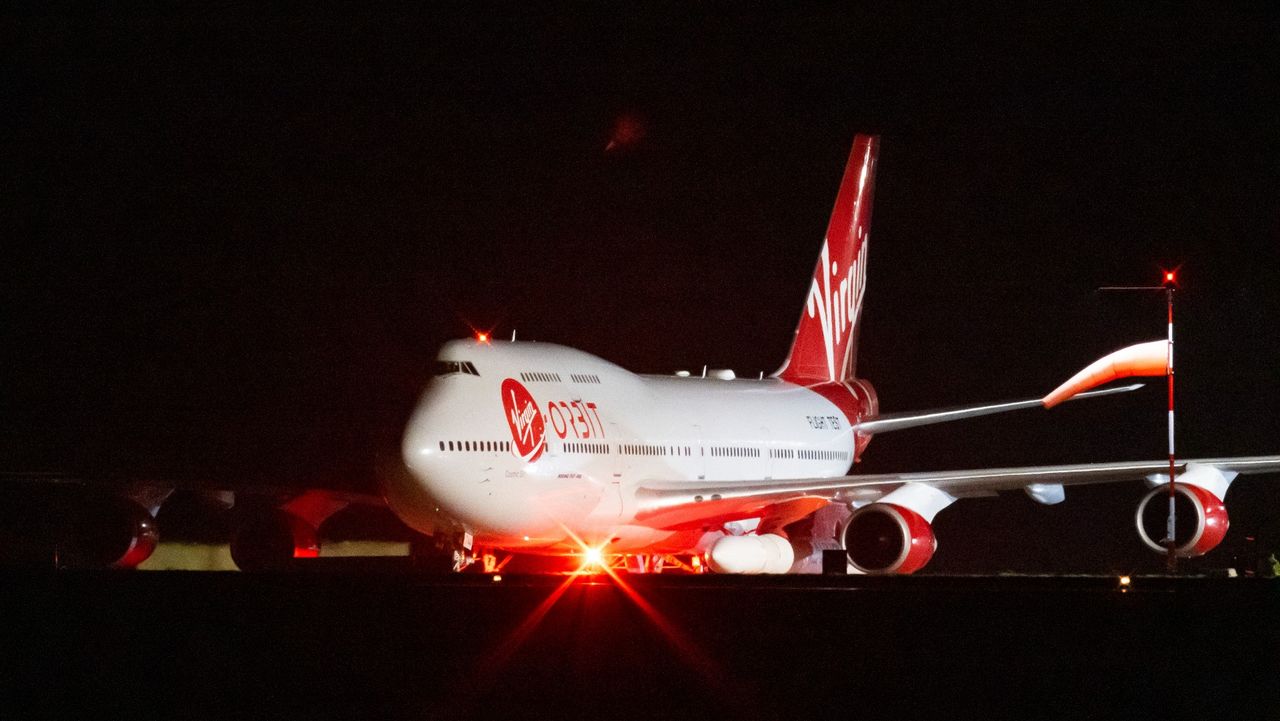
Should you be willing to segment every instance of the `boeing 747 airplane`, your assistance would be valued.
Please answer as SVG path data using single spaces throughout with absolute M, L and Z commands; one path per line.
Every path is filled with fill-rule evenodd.
M 771 377 L 740 379 L 725 370 L 670 376 L 637 375 L 591 354 L 552 343 L 501 341 L 484 336 L 448 342 L 439 351 L 434 373 L 403 436 L 403 459 L 408 471 L 385 479 L 381 497 L 312 490 L 279 494 L 270 509 L 244 515 L 231 549 L 241 567 L 258 568 L 319 553 L 318 527 L 328 516 L 350 503 L 384 503 L 409 526 L 423 533 L 462 539 L 452 547 L 461 568 L 482 551 L 640 559 L 683 557 L 723 574 L 817 572 L 825 551 L 842 551 L 854 572 L 907 575 L 926 566 L 938 546 L 932 526 L 936 515 L 958 500 L 1021 489 L 1043 504 L 1063 502 L 1066 485 L 1145 480 L 1153 489 L 1139 503 L 1136 526 L 1144 543 L 1162 553 L 1172 544 L 1179 556 L 1202 556 L 1222 541 L 1229 521 L 1223 498 L 1237 474 L 1280 471 L 1280 456 L 1203 459 L 1176 463 L 1177 534 L 1169 539 L 1164 502 L 1150 502 L 1168 491 L 1169 460 L 931 472 L 850 475 L 850 470 L 878 433 L 1055 403 L 1042 398 L 916 413 L 881 415 L 872 383 L 857 375 L 857 338 L 867 278 L 878 138 L 859 134 L 848 159 L 790 352 Z M 133 566 L 145 559 L 157 543 L 153 517 L 168 490 L 154 485 L 132 489 L 100 516 L 102 530 L 81 536 L 98 544 L 80 555 L 104 565 Z M 1137 385 L 1073 393 L 1078 398 L 1124 392 Z
M 411 526 L 430 532 L 437 507 L 462 524 L 480 547 L 540 553 L 692 554 L 722 573 L 780 573 L 818 569 L 822 550 L 843 549 L 853 570 L 869 573 L 910 573 L 923 567 L 935 552 L 934 516 L 959 499 L 1022 488 L 1042 504 L 1062 501 L 1066 485 L 1142 479 L 1159 486 L 1168 461 L 872 475 L 847 475 L 876 433 L 1041 405 L 1040 399 L 912 414 L 880 415 L 873 385 L 856 375 L 857 339 L 867 275 L 878 138 L 859 135 L 849 157 L 789 355 L 768 379 L 737 379 L 730 370 L 696 376 L 639 376 L 591 354 L 553 344 L 472 339 L 449 342 L 440 350 L 437 371 L 404 435 L 403 458 L 412 474 L 386 486 L 389 506 Z M 1186 506 L 1176 550 L 1185 557 L 1205 554 L 1222 540 L 1228 524 L 1222 498 L 1237 473 L 1280 470 L 1280 456 L 1183 462 L 1176 487 Z M 1162 517 L 1138 526 L 1149 546 L 1162 550 L 1148 526 L 1164 527 Z M 1077 394 L 1076 398 L 1133 390 L 1129 386 Z

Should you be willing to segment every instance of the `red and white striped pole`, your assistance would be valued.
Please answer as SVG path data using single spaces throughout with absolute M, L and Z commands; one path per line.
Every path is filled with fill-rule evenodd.
M 1174 360 L 1173 321 L 1173 298 L 1175 275 L 1173 271 L 1165 271 L 1164 277 L 1167 311 L 1167 329 L 1168 349 L 1167 358 L 1168 420 L 1169 484 L 1167 530 L 1167 553 L 1166 566 L 1170 574 L 1177 571 L 1176 536 L 1176 506 L 1175 470 L 1176 466 L 1174 424 Z
M 1163 271 L 1161 285 L 1149 286 L 1107 286 L 1098 289 L 1102 291 L 1147 291 L 1164 290 L 1166 297 L 1167 319 L 1167 346 L 1165 370 L 1168 392 L 1168 445 L 1169 465 L 1168 510 L 1166 529 L 1166 537 L 1162 540 L 1167 549 L 1166 569 L 1171 573 L 1176 572 L 1177 567 L 1176 526 L 1176 467 L 1174 423 L 1173 294 L 1176 287 L 1176 269 L 1169 271 Z M 1152 363 L 1147 373 L 1131 373 L 1128 375 L 1158 375 L 1155 369 L 1159 367 Z M 1138 349 L 1138 345 L 1120 352 Z M 1061 389 L 1046 397 L 1053 398 Z

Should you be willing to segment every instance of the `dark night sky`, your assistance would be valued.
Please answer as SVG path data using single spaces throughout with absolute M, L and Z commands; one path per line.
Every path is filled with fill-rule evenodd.
M 0 166 L 4 241 L 0 264 L 3 467 L 69 467 L 86 473 L 365 487 L 390 457 L 438 343 L 477 327 L 580 347 L 643 373 L 710 366 L 771 372 L 785 353 L 853 135 L 862 130 L 883 135 L 860 365 L 887 412 L 1040 395 L 1101 353 L 1163 334 L 1158 298 L 1097 296 L 1095 286 L 1152 282 L 1161 265 L 1180 264 L 1180 448 L 1192 455 L 1280 452 L 1276 268 L 1280 266 L 1280 142 L 1273 99 L 1280 80 L 1280 16 L 1254 8 L 1097 16 L 1070 8 L 1017 14 L 865 10 L 740 14 L 698 6 L 636 17 L 616 10 L 526 13 L 495 7 L 341 15 L 313 10 L 295 16 L 221 6 L 152 15 L 93 9 L 10 16 L 4 24 Z M 861 470 L 878 471 L 1161 457 L 1164 398 L 1152 388 L 1130 397 L 884 436 L 873 442 Z M 1126 538 L 1135 488 L 1080 491 L 1070 508 L 1038 509 L 1019 497 L 973 503 L 939 518 L 943 545 L 981 556 L 1012 528 L 1047 527 L 1036 554 L 1081 527 Z M 1256 483 L 1233 490 L 1233 519 L 1275 505 L 1279 496 Z M 638 141 L 604 150 L 621 118 L 643 129 Z

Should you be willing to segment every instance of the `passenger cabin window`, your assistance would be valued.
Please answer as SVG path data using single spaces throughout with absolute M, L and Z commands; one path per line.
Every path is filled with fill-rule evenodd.
M 562 382 L 560 374 L 551 372 L 521 372 L 519 375 L 521 380 L 527 382 L 554 382 L 558 383 Z

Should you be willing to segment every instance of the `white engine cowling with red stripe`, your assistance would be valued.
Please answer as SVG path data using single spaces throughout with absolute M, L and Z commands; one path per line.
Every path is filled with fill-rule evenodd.
M 1211 465 L 1202 465 L 1192 463 L 1177 479 L 1174 498 L 1176 518 L 1176 554 L 1181 557 L 1195 557 L 1204 555 L 1222 542 L 1229 528 L 1229 515 L 1222 500 L 1237 473 L 1233 471 L 1223 471 Z M 1153 550 L 1163 553 L 1168 549 L 1156 539 L 1164 539 L 1168 536 L 1166 524 L 1168 517 L 1168 475 L 1154 475 L 1147 480 L 1153 487 L 1139 503 L 1135 517 L 1136 526 L 1143 543 Z
M 887 494 L 878 501 L 858 509 L 850 517 L 840 534 L 840 539 L 852 566 L 859 571 L 870 574 L 911 574 L 926 565 L 938 547 L 930 524 L 938 512 L 957 499 L 934 487 L 909 483 Z

